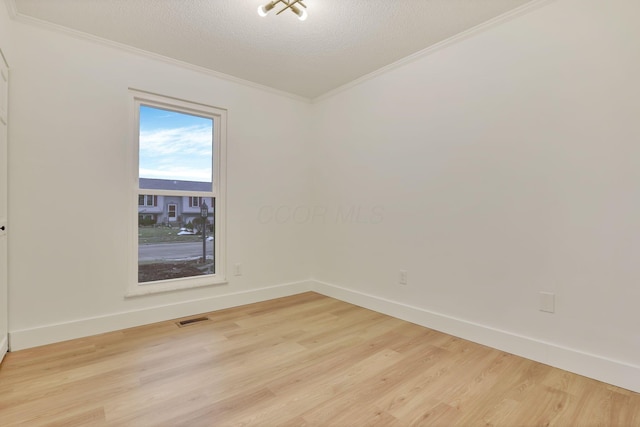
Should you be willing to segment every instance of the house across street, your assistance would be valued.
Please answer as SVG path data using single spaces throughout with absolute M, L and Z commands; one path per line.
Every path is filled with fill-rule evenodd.
M 138 198 L 139 225 L 153 225 L 160 224 L 172 226 L 181 226 L 191 224 L 200 220 L 200 212 L 203 202 L 207 204 L 208 210 L 212 215 L 214 203 L 211 197 L 183 196 L 180 192 L 210 192 L 213 183 L 205 182 L 139 178 L 139 184 L 140 192 Z M 154 190 L 175 190 L 177 195 L 165 195 L 154 193 Z

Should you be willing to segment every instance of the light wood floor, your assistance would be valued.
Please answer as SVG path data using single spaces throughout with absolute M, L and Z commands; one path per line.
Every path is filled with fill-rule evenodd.
M 410 425 L 591 426 L 640 426 L 640 394 L 634 393 L 344 303 L 312 292 L 207 314 L 208 321 L 180 328 L 170 321 L 7 354 L 0 368 L 0 425 L 119 426 L 406 426 Z

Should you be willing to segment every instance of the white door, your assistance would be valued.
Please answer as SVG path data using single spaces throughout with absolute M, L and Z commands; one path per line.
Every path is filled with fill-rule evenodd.
M 177 218 L 177 205 L 175 204 L 169 204 L 168 207 L 168 221 L 171 222 L 176 222 Z
M 7 161 L 7 122 L 8 100 L 8 68 L 0 49 L 0 362 L 8 349 L 8 305 L 7 244 L 7 175 L 8 162 Z

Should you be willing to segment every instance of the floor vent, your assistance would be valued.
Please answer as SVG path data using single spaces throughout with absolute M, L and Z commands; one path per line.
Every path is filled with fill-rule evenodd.
M 199 318 L 194 318 L 180 321 L 176 322 L 177 326 L 182 327 L 191 325 L 205 321 L 211 320 L 207 317 L 197 317 Z

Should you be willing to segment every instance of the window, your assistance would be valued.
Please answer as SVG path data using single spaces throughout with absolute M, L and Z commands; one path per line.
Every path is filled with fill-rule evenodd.
M 149 195 L 139 195 L 138 200 L 138 205 L 141 206 L 157 206 L 157 196 Z
M 135 214 L 137 236 L 133 244 L 136 262 L 132 262 L 132 283 L 127 294 L 134 295 L 221 283 L 225 281 L 224 268 L 224 205 L 226 111 L 212 107 L 132 90 L 135 121 L 135 173 L 138 184 L 134 192 L 138 202 Z

